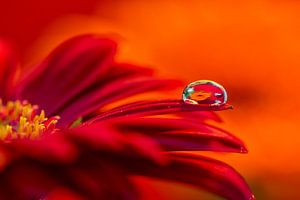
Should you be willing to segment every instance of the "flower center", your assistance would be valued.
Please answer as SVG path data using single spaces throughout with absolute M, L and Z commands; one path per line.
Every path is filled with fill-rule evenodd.
M 49 118 L 49 119 L 45 117 L 45 113 L 44 110 L 39 111 L 38 106 L 29 104 L 27 101 L 9 101 L 4 106 L 0 97 L 0 140 L 6 140 L 27 138 L 32 139 L 37 138 L 46 132 L 50 131 L 50 132 L 54 130 L 59 117 L 57 116 Z

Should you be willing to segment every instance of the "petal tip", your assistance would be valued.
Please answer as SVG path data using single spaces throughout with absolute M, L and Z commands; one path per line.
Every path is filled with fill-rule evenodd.
M 252 194 L 249 198 L 249 200 L 256 200 L 255 196 Z
M 240 149 L 240 153 L 247 154 L 248 153 L 248 149 L 244 146 L 243 145 Z

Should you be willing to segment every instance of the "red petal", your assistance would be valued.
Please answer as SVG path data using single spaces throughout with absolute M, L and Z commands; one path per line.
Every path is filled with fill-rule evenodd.
M 76 147 L 62 135 L 59 135 L 62 133 L 57 133 L 45 136 L 40 139 L 34 140 L 25 139 L 19 140 L 14 140 L 7 144 L 7 147 L 12 149 L 16 154 L 28 157 L 49 163 L 68 163 L 72 162 L 76 159 L 78 155 L 78 151 Z
M 145 76 L 153 75 L 153 70 L 132 65 L 126 64 L 118 64 L 114 63 L 107 71 L 99 76 L 97 80 L 96 80 L 88 87 L 81 91 L 75 96 L 71 98 L 64 104 L 60 104 L 60 106 L 56 107 L 53 112 L 62 115 L 64 110 L 72 110 L 75 106 L 74 112 L 78 113 L 84 112 L 83 110 L 90 110 L 84 113 L 89 113 L 93 112 L 97 110 L 102 106 L 105 101 L 109 100 L 101 96 L 101 98 L 99 97 L 99 93 L 103 94 L 102 90 L 107 88 L 111 88 L 112 84 L 117 90 L 117 86 L 121 82 L 125 82 L 129 80 L 135 79 L 137 77 L 141 77 Z M 75 115 L 73 111 L 69 117 L 73 119 Z M 95 99 L 99 105 L 91 104 L 91 102 L 95 102 Z M 82 99 L 87 99 L 83 102 L 82 104 Z M 78 117 L 82 117 L 81 113 Z M 109 92 L 113 92 L 110 89 Z M 65 117 L 62 118 L 65 120 Z M 105 96 L 105 91 L 104 94 Z
M 121 120 L 116 119 L 114 120 L 109 120 L 109 122 L 123 133 L 132 132 L 137 132 L 142 133 L 152 138 L 161 145 L 162 145 L 163 149 L 171 151 L 198 150 L 207 150 L 229 152 L 246 153 L 247 150 L 242 141 L 237 138 L 228 132 L 219 128 L 202 122 L 188 121 L 181 119 L 153 118 L 138 118 L 131 117 Z
M 74 141 L 85 149 L 91 149 L 104 152 L 118 153 L 121 155 L 137 155 L 142 157 L 146 157 L 159 163 L 163 163 L 165 161 L 160 149 L 156 142 L 151 138 L 145 135 L 140 134 L 133 132 L 129 134 L 125 135 L 117 130 L 106 127 L 104 123 L 94 123 L 93 125 L 80 127 L 73 129 L 68 130 L 66 136 L 70 137 Z
M 11 195 L 9 199 L 39 199 L 43 198 L 48 191 L 52 189 L 55 185 L 59 184 L 60 180 L 53 174 L 49 173 L 48 168 L 49 170 L 50 166 L 47 167 L 43 166 L 43 167 L 37 162 L 33 162 L 29 160 L 24 159 L 20 159 L 15 161 L 13 166 L 12 164 L 8 169 L 5 174 L 6 179 L 5 182 L 14 192 L 9 195 Z M 3 179 L 0 180 L 3 181 Z
M 11 151 L 8 151 L 10 150 L 6 148 L 5 144 L 2 144 L 1 142 L 0 147 L 0 172 L 4 171 L 6 168 L 10 163 L 13 159 L 13 155 Z
M 118 117 L 125 117 L 133 115 L 136 116 L 146 116 L 153 115 L 170 114 L 178 112 L 185 112 L 190 111 L 188 112 L 199 111 L 215 111 L 229 109 L 233 107 L 227 104 L 217 105 L 200 104 L 198 105 L 185 103 L 181 100 L 160 100 L 156 101 L 148 101 L 133 103 L 129 105 L 122 106 L 118 108 L 109 111 L 101 114 L 88 122 L 88 124 L 96 121 L 101 120 Z
M 116 49 L 116 44 L 111 40 L 99 38 L 91 35 L 85 35 L 73 38 L 65 42 L 53 51 L 42 64 L 38 66 L 18 85 L 18 89 L 16 93 L 16 98 L 29 100 L 31 103 L 39 105 L 43 109 L 50 115 L 54 114 L 55 109 L 63 105 L 71 98 L 76 96 L 80 92 L 85 89 L 98 80 L 99 76 L 107 72 L 107 70 L 111 65 Z
M 130 76 L 135 75 L 143 76 L 148 75 L 150 76 L 154 74 L 154 70 L 152 68 L 148 68 L 125 63 L 115 63 L 110 69 L 110 70 L 106 75 L 107 79 L 110 80 L 114 80 L 117 78 L 126 77 Z
M 184 170 L 190 172 L 182 176 L 179 175 L 176 179 L 180 180 L 181 179 L 187 183 L 194 184 L 223 197 L 227 199 L 234 200 L 254 200 L 255 198 L 251 190 L 242 176 L 233 168 L 225 163 L 207 157 L 201 156 L 194 154 L 184 153 L 180 153 L 176 152 L 178 153 L 173 153 L 173 157 L 176 165 L 178 164 L 178 171 Z M 185 168 L 191 168 L 191 171 L 187 169 Z M 192 171 L 193 169 L 196 171 Z
M 130 171 L 133 175 L 140 175 L 153 177 L 161 179 L 165 179 L 173 181 L 177 181 L 183 183 L 191 184 L 221 196 L 226 199 L 235 200 L 253 200 L 254 196 L 245 181 L 233 168 L 222 162 L 197 155 L 191 156 L 187 154 L 174 153 L 172 154 L 167 154 L 172 157 L 167 165 L 159 166 L 146 161 L 130 160 L 128 159 L 120 161 L 119 164 Z
M 138 195 L 136 191 L 128 177 L 125 171 L 115 164 L 104 159 L 96 159 L 102 156 L 100 155 L 96 158 L 88 155 L 84 155 L 85 157 L 74 167 L 70 168 L 67 172 L 69 180 L 70 185 L 73 185 L 73 190 L 79 192 L 89 199 L 138 199 L 137 196 Z M 92 156 L 96 156 L 95 154 Z
M 74 191 L 70 189 L 62 187 L 58 187 L 60 188 L 56 188 L 53 190 L 48 194 L 46 199 L 49 200 L 87 200 L 87 199 L 81 196 Z
M 220 116 L 215 113 L 216 112 L 210 111 L 198 111 L 194 112 L 187 112 L 177 113 L 177 115 L 183 117 L 181 118 L 187 119 L 193 121 L 204 122 L 202 121 L 212 120 L 216 122 L 223 122 L 223 121 Z
M 154 135 L 153 138 L 167 151 L 208 151 L 231 152 L 242 153 L 246 152 L 244 145 L 242 143 L 238 143 L 234 140 L 227 138 L 220 137 L 213 135 L 205 133 L 197 132 L 175 131 L 171 132 L 163 133 L 159 135 Z
M 107 128 L 103 125 L 99 123 L 96 123 L 92 125 L 87 127 L 79 127 L 72 129 L 67 130 L 66 132 L 66 136 L 67 136 L 77 143 L 81 145 L 88 146 L 86 147 L 91 148 L 99 150 L 109 150 L 116 151 L 122 149 L 123 143 L 123 136 L 114 130 Z
M 16 77 L 17 67 L 17 63 L 11 50 L 4 42 L 0 40 L 0 98 L 5 101 L 9 99 L 8 98 L 13 90 L 13 85 Z
M 160 80 L 156 78 L 148 77 L 143 77 L 137 76 L 123 79 L 119 79 L 106 85 L 101 87 L 99 86 L 90 92 L 90 93 L 83 96 L 79 96 L 59 114 L 62 117 L 63 121 L 61 120 L 59 121 L 60 125 L 67 125 L 79 117 L 84 116 L 93 112 L 105 105 L 112 102 L 132 95 L 137 94 L 148 91 L 161 89 L 166 88 L 174 87 L 178 85 L 178 81 L 172 80 Z
M 126 139 L 127 143 L 131 146 L 131 152 L 136 152 L 136 155 L 140 155 L 143 157 L 147 157 L 157 162 L 157 163 L 164 164 L 167 162 L 166 157 L 162 154 L 160 153 L 162 152 L 156 141 L 152 139 L 152 138 L 145 135 L 139 134 L 132 134 L 132 133 L 126 135 L 127 141 Z

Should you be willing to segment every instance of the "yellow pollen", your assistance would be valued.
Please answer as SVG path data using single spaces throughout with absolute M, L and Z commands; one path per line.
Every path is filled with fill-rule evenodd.
M 38 138 L 40 136 L 44 133 L 53 131 L 55 129 L 55 125 L 59 119 L 59 116 L 52 117 L 48 119 L 43 109 L 39 112 L 38 106 L 29 104 L 27 101 L 9 101 L 4 105 L 0 97 L 0 140 L 23 139 L 25 138 L 32 139 Z

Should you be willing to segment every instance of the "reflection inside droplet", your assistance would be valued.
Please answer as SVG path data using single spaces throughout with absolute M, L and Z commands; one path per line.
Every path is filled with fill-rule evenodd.
M 201 104 L 218 105 L 226 103 L 227 99 L 227 93 L 223 86 L 213 81 L 207 80 L 198 80 L 187 85 L 183 92 L 183 100 L 185 103 L 196 104 Z

